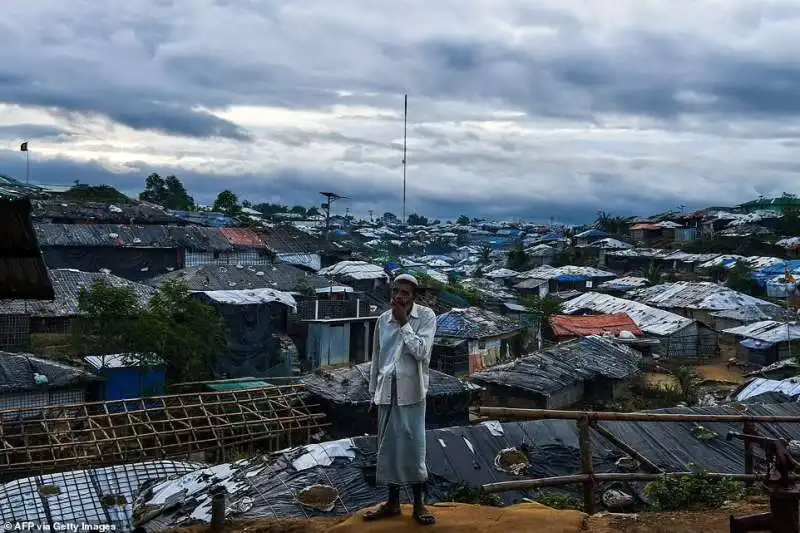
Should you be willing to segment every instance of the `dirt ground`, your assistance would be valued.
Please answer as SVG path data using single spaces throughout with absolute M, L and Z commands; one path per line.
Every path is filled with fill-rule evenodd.
M 558 511 L 536 504 L 524 504 L 503 508 L 485 507 L 462 504 L 438 504 L 429 508 L 437 517 L 437 524 L 430 528 L 416 524 L 410 517 L 410 507 L 404 507 L 404 515 L 384 522 L 364 523 L 360 515 L 340 519 L 282 520 L 266 519 L 247 522 L 233 522 L 226 525 L 225 533 L 389 533 L 419 531 L 428 529 L 456 533 L 508 533 L 514 531 L 526 531 L 544 533 L 729 533 L 729 515 L 740 516 L 768 511 L 767 504 L 760 502 L 733 503 L 717 510 L 697 512 L 618 514 L 601 513 L 590 517 L 577 511 Z M 210 533 L 208 525 L 173 530 L 180 533 Z

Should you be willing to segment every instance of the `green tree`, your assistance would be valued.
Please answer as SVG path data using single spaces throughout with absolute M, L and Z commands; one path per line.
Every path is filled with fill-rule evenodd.
M 290 212 L 304 216 L 308 215 L 307 214 L 307 210 L 304 206 L 298 205 L 296 205 L 291 208 Z
M 699 391 L 702 380 L 693 368 L 686 366 L 682 366 L 674 372 L 674 376 L 683 401 L 690 405 L 696 404 L 699 398 Z
M 313 206 L 309 208 L 306 213 L 306 216 L 314 216 L 319 215 L 319 211 L 317 207 Z
M 396 215 L 390 212 L 385 212 L 387 213 L 384 213 L 382 218 L 384 222 L 389 223 L 395 223 L 399 222 L 399 220 Z
M 469 225 L 470 221 L 469 217 L 465 215 L 460 215 L 457 220 L 456 223 L 458 225 Z
M 73 332 L 73 344 L 78 352 L 99 355 L 119 353 L 135 354 L 148 364 L 157 358 L 165 362 L 168 382 L 203 380 L 213 378 L 213 366 L 216 358 L 227 353 L 226 330 L 224 322 L 213 307 L 191 297 L 188 287 L 179 280 L 167 281 L 150 299 L 146 308 L 142 306 L 131 287 L 115 287 L 101 277 L 89 289 L 83 288 L 79 294 L 79 306 L 82 316 Z
M 174 175 L 170 175 L 164 178 L 156 173 L 152 173 L 146 178 L 144 191 L 139 196 L 140 200 L 146 201 L 160 205 L 168 209 L 183 210 L 190 210 L 194 208 L 194 200 L 188 193 L 180 179 Z
M 470 241 L 468 234 L 464 233 L 459 233 L 457 235 L 455 243 L 459 247 L 468 245 Z
M 479 264 L 484 265 L 491 263 L 491 256 L 492 250 L 491 246 L 487 245 L 483 245 L 479 250 L 478 259 Z
M 229 214 L 234 214 L 240 211 L 240 207 L 238 197 L 230 190 L 226 189 L 218 194 L 212 209 L 217 212 L 221 212 Z
M 630 224 L 629 223 L 628 219 L 623 217 L 613 216 L 610 213 L 600 210 L 594 224 L 595 228 L 596 228 L 610 234 L 619 235 L 627 233 Z
M 517 242 L 507 255 L 507 268 L 518 271 L 524 270 L 527 266 L 529 259 L 522 242 Z
M 656 265 L 651 263 L 651 264 L 645 272 L 645 276 L 651 285 L 657 285 L 661 283 L 662 277 L 662 270 Z
M 141 346 L 140 353 L 149 353 L 156 354 L 165 362 L 168 380 L 173 382 L 182 381 L 195 381 L 213 378 L 213 367 L 217 358 L 228 353 L 225 324 L 214 308 L 192 297 L 188 287 L 181 280 L 170 280 L 162 285 L 150 300 L 148 309 L 143 312 L 138 321 L 136 331 Z
M 428 219 L 425 217 L 420 215 L 413 213 L 407 216 L 407 224 L 411 226 L 428 226 Z
M 534 295 L 523 300 L 524 305 L 534 314 L 540 317 L 543 323 L 551 316 L 561 314 L 563 311 L 563 307 L 562 302 L 558 299 L 549 297 L 541 298 Z
M 81 314 L 72 331 L 73 341 L 77 352 L 90 355 L 101 355 L 132 352 L 136 350 L 136 340 L 132 335 L 135 321 L 141 314 L 143 310 L 135 293 L 128 287 L 118 287 L 113 285 L 106 279 L 101 277 L 96 279 L 89 288 L 81 287 L 78 296 L 78 308 Z
M 750 268 L 742 261 L 737 261 L 728 271 L 726 286 L 732 289 L 753 296 L 759 296 L 763 294 L 763 291 L 757 282 Z

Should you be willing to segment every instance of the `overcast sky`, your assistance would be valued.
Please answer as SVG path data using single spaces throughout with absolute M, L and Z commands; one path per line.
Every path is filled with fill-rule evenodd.
M 218 191 L 228 187 L 245 199 L 310 205 L 321 200 L 317 192 L 328 190 L 351 197 L 340 209 L 402 212 L 403 93 L 409 93 L 408 160 L 408 211 L 446 219 L 462 213 L 497 218 L 525 217 L 583 223 L 601 209 L 618 214 L 646 215 L 684 205 L 689 208 L 740 203 L 758 196 L 797 190 L 800 146 L 800 1 L 756 0 L 241 0 L 30 0 L 4 3 L 0 26 L 0 173 L 25 179 L 25 160 L 18 143 L 30 139 L 32 181 L 49 184 L 108 183 L 135 195 L 150 171 L 179 175 L 199 202 L 211 202 Z

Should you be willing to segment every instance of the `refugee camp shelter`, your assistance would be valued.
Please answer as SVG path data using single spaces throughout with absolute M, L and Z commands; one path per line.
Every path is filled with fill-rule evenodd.
M 469 379 L 487 389 L 481 394 L 481 405 L 526 408 L 559 409 L 585 403 L 600 404 L 614 400 L 630 378 L 638 374 L 640 370 L 641 353 L 609 337 L 591 336 L 559 344 L 505 364 L 498 365 L 471 375 Z
M 577 316 L 563 315 L 554 315 L 550 317 L 550 327 L 553 339 L 558 342 L 595 335 L 604 335 L 619 336 L 623 332 L 627 332 L 632 336 L 642 336 L 643 332 L 639 328 L 626 313 L 618 313 L 614 314 Z
M 795 323 L 788 323 L 766 320 L 728 329 L 723 331 L 724 334 L 733 336 L 738 342 L 737 355 L 740 359 L 757 366 L 765 366 L 800 355 L 800 326 Z
M 91 371 L 104 379 L 98 390 L 94 391 L 91 401 L 110 401 L 166 394 L 166 372 L 164 363 L 160 361 L 149 361 L 138 354 L 89 355 L 84 358 Z
M 310 403 L 319 404 L 327 419 L 331 424 L 326 431 L 332 438 L 344 438 L 356 435 L 371 434 L 376 431 L 375 411 L 369 391 L 370 368 L 371 362 L 339 368 L 321 369 L 303 376 L 300 381 L 305 385 L 312 398 Z M 471 398 L 471 389 L 455 377 L 430 369 L 430 379 L 426 402 L 426 429 L 461 425 L 469 424 L 468 408 Z
M 519 323 L 508 317 L 477 307 L 455 308 L 450 311 L 437 316 L 437 331 L 434 343 L 430 366 L 442 372 L 457 376 L 471 374 L 520 354 L 523 328 Z
M 151 287 L 109 274 L 100 272 L 85 272 L 69 269 L 50 269 L 48 273 L 55 294 L 50 300 L 22 300 L 18 299 L 0 300 L 0 349 L 15 350 L 26 350 L 36 341 L 42 346 L 48 345 L 56 336 L 62 336 L 70 332 L 74 321 L 81 316 L 79 297 L 82 289 L 89 290 L 96 281 L 103 280 L 114 287 L 131 289 L 139 304 L 145 307 L 156 290 Z M 64 344 L 56 339 L 56 344 Z
M 88 387 L 100 381 L 98 377 L 82 369 L 54 361 L 39 358 L 29 354 L 0 352 L 0 410 L 21 408 L 34 409 L 51 405 L 59 405 L 80 403 L 85 400 Z M 24 416 L 36 416 L 37 410 L 25 411 Z M 6 420 L 14 414 L 6 413 L 2 420 Z
M 228 353 L 225 357 L 217 357 L 216 370 L 220 376 L 231 378 L 250 377 L 288 376 L 293 374 L 295 369 L 299 369 L 299 356 L 292 340 L 286 337 L 288 314 L 296 309 L 297 305 L 291 294 L 267 288 L 248 290 L 226 290 L 193 292 L 192 296 L 213 306 L 222 317 L 227 327 Z
M 635 301 L 619 298 L 607 294 L 588 292 L 564 303 L 562 310 L 567 315 L 626 313 L 645 335 L 659 340 L 661 344 L 656 351 L 662 356 L 672 358 L 694 358 L 701 354 L 713 355 L 716 348 L 716 340 L 714 335 L 710 334 L 710 340 L 706 341 L 703 331 L 694 320 Z

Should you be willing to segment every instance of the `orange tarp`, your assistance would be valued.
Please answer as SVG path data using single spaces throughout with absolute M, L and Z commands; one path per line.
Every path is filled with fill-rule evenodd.
M 622 331 L 628 331 L 637 337 L 644 334 L 626 313 L 615 314 L 582 316 L 554 315 L 549 319 L 556 337 L 560 339 L 567 338 L 582 337 L 607 333 L 617 335 Z

